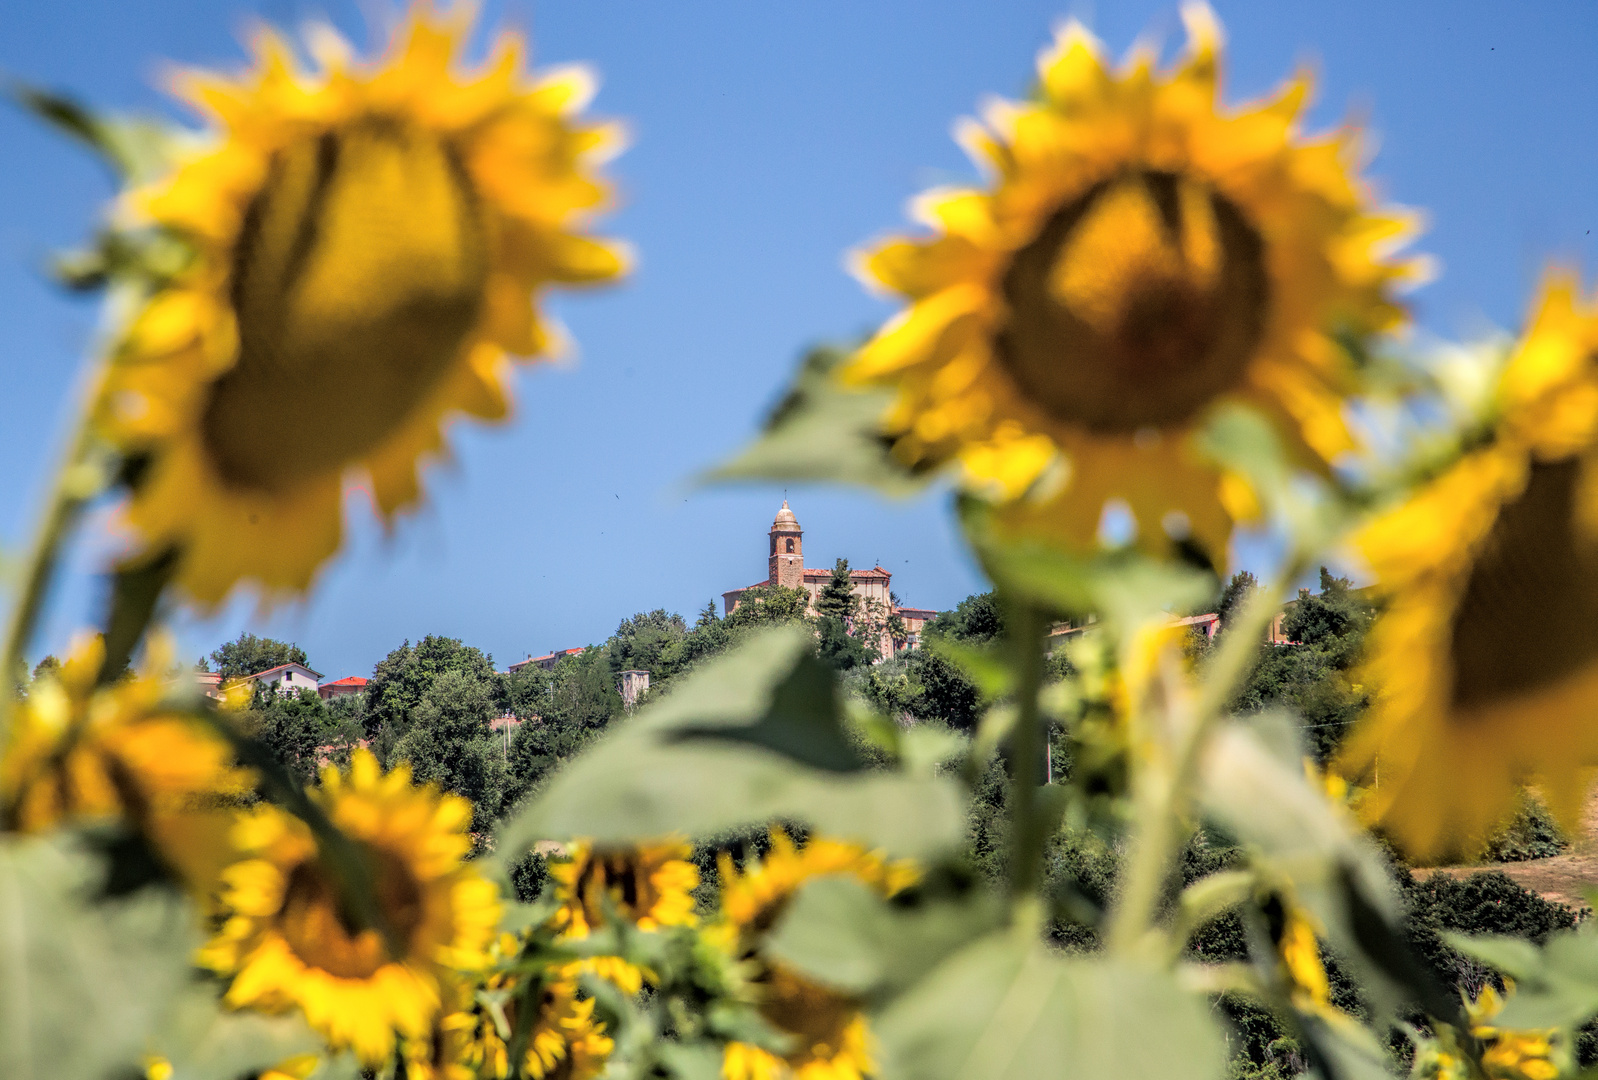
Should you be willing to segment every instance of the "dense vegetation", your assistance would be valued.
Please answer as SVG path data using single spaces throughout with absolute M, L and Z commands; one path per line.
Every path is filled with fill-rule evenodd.
M 548 775 L 626 713 L 617 685 L 620 671 L 643 668 L 652 676 L 646 699 L 669 693 L 676 680 L 763 625 L 804 620 L 815 628 L 817 654 L 839 672 L 845 690 L 898 724 L 936 725 L 970 734 L 991 701 L 982 684 L 983 658 L 1001 646 L 1006 617 L 992 592 L 969 597 L 925 626 L 919 647 L 879 661 L 870 643 L 903 630 L 862 609 L 850 589 L 847 563 L 840 559 L 811 616 L 803 590 L 760 585 L 725 619 L 708 603 L 691 626 L 682 616 L 659 609 L 623 620 L 608 640 L 545 668 L 529 664 L 510 675 L 496 671 L 491 655 L 454 639 L 432 636 L 400 645 L 377 664 L 365 693 L 324 703 L 314 694 L 257 693 L 244 721 L 290 769 L 309 780 L 318 761 L 341 761 L 364 738 L 386 763 L 408 761 L 417 777 L 470 798 L 475 808 L 473 829 L 483 835 Z M 1256 665 L 1234 699 L 1239 712 L 1286 708 L 1301 718 L 1306 748 L 1324 763 L 1367 703 L 1353 675 L 1374 609 L 1357 588 L 1322 569 L 1319 592 L 1303 591 L 1286 609 L 1280 628 L 1290 644 L 1261 646 Z M 1395 861 L 1393 871 L 1409 911 L 1405 931 L 1414 954 L 1440 984 L 1475 994 L 1492 974 L 1445 945 L 1443 931 L 1510 934 L 1536 941 L 1576 921 L 1575 913 L 1525 890 L 1502 873 L 1487 871 L 1461 877 L 1413 872 Z M 1053 941 L 1064 950 L 1095 950 L 1094 913 L 1107 905 L 1117 889 L 1118 857 L 1112 839 L 1085 830 L 1057 837 L 1048 856 Z M 1234 1024 L 1235 1076 L 1282 1078 L 1305 1070 L 1304 1051 L 1276 1017 L 1229 995 L 1219 1003 Z M 997 877 L 1003 872 L 1006 787 L 1004 765 L 995 759 L 977 777 L 969 850 L 972 873 Z M 1528 794 L 1519 813 L 1489 844 L 1485 860 L 1509 861 L 1555 854 L 1565 845 L 1535 794 Z M 220 671 L 306 659 L 295 645 L 245 635 L 210 655 Z M 1194 937 L 1190 951 L 1206 961 L 1246 959 L 1246 934 L 1236 915 L 1217 919 Z M 1225 837 L 1204 833 L 1183 854 L 1183 885 L 1236 864 L 1240 854 Z M 1221 591 L 1215 605 L 1222 633 L 1256 582 L 1239 573 Z M 1335 999 L 1342 1008 L 1361 1009 L 1354 987 L 1328 956 Z M 1070 740 L 1056 727 L 1052 773 L 1062 777 L 1075 767 Z M 1047 661 L 1051 680 L 1071 674 L 1066 648 L 1056 648 Z M 537 887 L 542 869 L 530 864 L 517 874 L 523 894 Z M 1198 634 L 1188 649 L 1195 663 L 1203 664 L 1214 642 Z M 1598 1040 L 1588 1034 L 1579 1045 L 1583 1064 L 1598 1059 Z M 695 854 L 708 879 L 715 873 L 712 846 Z M 758 842 L 747 836 L 729 840 L 737 846 Z M 493 725 L 503 715 L 518 723 Z

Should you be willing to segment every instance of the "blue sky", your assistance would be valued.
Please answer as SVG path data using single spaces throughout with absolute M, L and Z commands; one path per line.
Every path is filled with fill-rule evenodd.
M 595 112 L 627 121 L 634 145 L 613 167 L 622 199 L 606 230 L 637 245 L 641 267 L 623 287 L 554 303 L 581 348 L 574 366 L 527 368 L 517 382 L 517 420 L 505 428 L 457 428 L 454 461 L 432 472 L 430 503 L 389 537 L 363 517 L 308 601 L 259 620 L 247 601 L 178 626 L 185 653 L 195 655 L 247 628 L 299 641 L 326 675 L 362 674 L 406 637 L 443 632 L 489 650 L 501 665 L 531 653 L 603 640 L 627 614 L 660 606 L 690 615 L 711 597 L 764 576 L 764 532 L 784 493 L 776 488 L 697 489 L 690 478 L 748 438 L 805 344 L 860 333 L 890 313 L 842 270 L 846 250 L 902 223 L 904 202 L 920 188 L 974 177 L 948 130 L 987 94 L 1019 95 L 1055 23 L 1076 14 L 1119 54 L 1142 32 L 1178 46 L 1181 30 L 1173 3 L 1061 4 L 1028 0 L 805 0 L 801 2 L 527 1 L 485 5 L 486 20 L 530 27 L 537 63 L 589 62 L 602 76 Z M 1440 259 L 1443 275 L 1413 298 L 1421 327 L 1450 337 L 1517 323 L 1541 267 L 1552 258 L 1595 269 L 1592 229 L 1598 225 L 1598 7 L 1586 2 L 1510 4 L 1273 1 L 1217 4 L 1231 44 L 1227 97 L 1234 103 L 1266 92 L 1300 62 L 1320 72 L 1314 126 L 1366 117 L 1380 147 L 1370 172 L 1391 199 L 1426 210 L 1430 226 L 1419 247 Z M 48 255 L 85 235 L 111 188 L 98 164 L 12 107 L 0 107 L 0 361 L 6 393 L 0 431 L 0 548 L 15 553 L 36 511 L 97 326 L 94 303 L 62 295 L 41 273 Z M 238 40 L 252 13 L 287 27 L 324 15 L 360 43 L 393 2 L 213 4 L 187 0 L 0 4 L 0 73 L 75 93 L 105 109 L 171 110 L 156 88 L 161 60 L 233 67 L 243 62 Z M 906 603 L 944 609 L 981 586 L 938 494 L 904 504 L 832 489 L 787 492 L 805 530 L 809 565 L 883 563 Z M 86 544 L 60 586 L 33 655 L 58 648 L 99 610 L 94 544 Z

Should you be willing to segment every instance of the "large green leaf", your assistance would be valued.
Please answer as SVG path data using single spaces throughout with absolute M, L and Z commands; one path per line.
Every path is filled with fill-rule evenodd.
M 912 494 L 924 488 L 928 478 L 910 471 L 893 457 L 882 431 L 882 418 L 891 403 L 891 392 L 878 390 L 854 391 L 841 386 L 833 374 L 848 354 L 843 350 L 826 346 L 808 352 L 789 392 L 772 414 L 759 438 L 728 462 L 710 472 L 706 479 L 841 482 L 863 485 L 895 495 Z
M 701 837 L 778 819 L 798 820 L 827 833 L 857 839 L 897 854 L 924 855 L 958 845 L 965 829 L 963 799 L 952 780 L 933 776 L 839 768 L 850 764 L 830 670 L 812 660 L 809 634 L 800 627 L 769 630 L 705 666 L 658 701 L 618 725 L 554 776 L 547 788 L 509 822 L 501 834 L 499 849 L 513 859 L 538 840 L 589 837 L 601 842 L 623 842 L 674 833 Z
M 1206 814 L 1233 834 L 1248 848 L 1255 863 L 1268 868 L 1271 876 L 1290 880 L 1296 899 L 1315 914 L 1332 948 L 1356 970 L 1379 1011 L 1389 1011 L 1406 1001 L 1419 1003 L 1441 1019 L 1457 1010 L 1411 954 L 1398 928 L 1402 910 L 1381 853 L 1346 811 L 1333 805 L 1308 779 L 1296 724 L 1278 714 L 1262 714 L 1248 722 L 1227 723 L 1212 735 L 1201 765 L 1201 800 Z
M 0 1075 L 10 1080 L 101 1080 L 110 1075 L 135 1074 L 151 1033 L 165 1017 L 174 998 L 189 984 L 191 952 L 197 943 L 198 916 L 185 898 L 165 888 L 146 888 L 122 899 L 98 901 L 94 898 L 105 873 L 100 861 L 69 837 L 41 838 L 0 837 Z
M 168 1060 L 173 1069 L 173 1080 L 232 1080 L 261 1071 L 297 1055 L 315 1053 L 323 1048 L 323 1040 L 311 1031 L 299 1015 L 269 1016 L 254 1012 L 236 1012 L 221 1010 L 216 986 L 197 982 L 173 1002 L 160 1029 L 148 1040 L 151 1051 Z
M 890 903 L 852 876 L 830 875 L 811 880 L 795 896 L 765 944 L 765 952 L 816 981 L 865 998 L 897 993 L 919 979 L 944 958 L 973 939 L 995 931 L 1005 918 L 1006 907 L 997 896 L 982 890 L 956 899 L 933 898 L 923 903 L 904 905 Z
M 1515 978 L 1516 990 L 1495 1022 L 1506 1028 L 1575 1028 L 1598 1014 L 1598 935 L 1590 920 L 1579 929 L 1550 935 L 1540 948 L 1522 939 L 1497 936 L 1444 935 L 1450 946 Z
M 1226 1058 L 1223 1036 L 1203 999 L 1182 989 L 1169 971 L 1107 958 L 1066 958 L 1015 932 L 983 938 L 956 954 L 883 1013 L 874 1027 L 883 1048 L 883 1080 L 1029 1080 L 1060 1074 L 1078 1080 L 1211 1080 L 1224 1074 Z

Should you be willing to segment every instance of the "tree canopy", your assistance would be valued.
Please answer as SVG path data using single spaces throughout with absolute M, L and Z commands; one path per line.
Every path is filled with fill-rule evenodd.
M 309 661 L 305 651 L 293 643 L 280 641 L 244 632 L 235 640 L 221 645 L 210 654 L 211 669 L 226 679 L 252 675 L 288 663 L 296 663 L 309 667 Z

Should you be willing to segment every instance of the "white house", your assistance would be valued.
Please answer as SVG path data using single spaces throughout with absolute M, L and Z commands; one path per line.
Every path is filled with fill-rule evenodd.
M 261 687 L 270 687 L 283 694 L 292 694 L 304 688 L 316 693 L 320 686 L 321 674 L 297 663 L 288 663 L 255 674 L 249 678 Z

